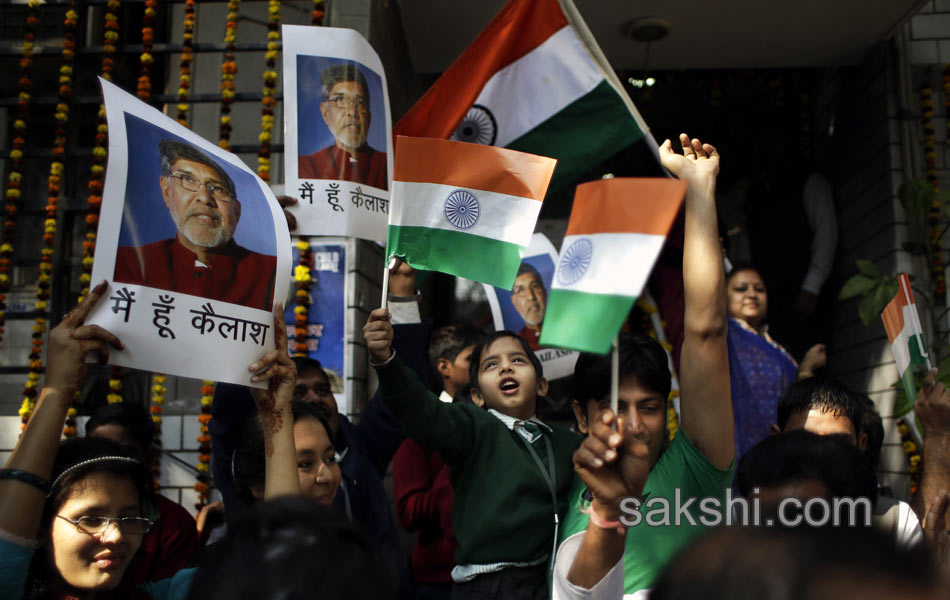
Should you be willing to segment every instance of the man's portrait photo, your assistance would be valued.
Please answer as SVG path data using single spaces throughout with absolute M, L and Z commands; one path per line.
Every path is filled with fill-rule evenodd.
M 117 282 L 136 284 L 269 311 L 273 301 L 276 266 L 276 239 L 273 220 L 266 198 L 255 179 L 248 173 L 137 117 L 126 114 L 128 141 L 128 174 L 124 209 L 113 279 Z
M 547 306 L 547 294 L 553 278 L 557 256 L 552 245 L 542 234 L 535 234 L 527 255 L 523 258 L 510 291 L 485 284 L 486 293 L 492 308 L 495 329 L 505 329 L 516 332 L 526 340 L 532 349 L 536 351 L 541 349 L 539 341 Z
M 298 178 L 303 179 L 315 179 L 346 180 L 386 190 L 388 186 L 385 115 L 382 94 L 382 80 L 375 72 L 354 61 L 343 61 L 333 58 L 299 55 L 297 59 L 298 127 Z M 315 109 L 319 97 L 319 112 Z

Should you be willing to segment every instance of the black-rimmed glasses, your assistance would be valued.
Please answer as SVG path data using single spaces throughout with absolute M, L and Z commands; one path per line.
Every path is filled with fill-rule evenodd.
M 233 201 L 234 197 L 230 191 L 225 186 L 212 182 L 204 182 L 189 174 L 180 172 L 176 172 L 168 176 L 177 181 L 182 188 L 190 192 L 198 192 L 203 185 L 208 193 L 216 202 L 229 203 Z

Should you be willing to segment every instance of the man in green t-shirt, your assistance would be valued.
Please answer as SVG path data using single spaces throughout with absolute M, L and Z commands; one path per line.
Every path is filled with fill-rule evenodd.
M 618 561 L 623 555 L 623 590 L 626 595 L 649 588 L 661 568 L 681 548 L 726 508 L 723 501 L 732 479 L 734 458 L 733 429 L 728 358 L 725 277 L 718 233 L 714 193 L 720 158 L 714 147 L 680 135 L 683 154 L 675 154 L 668 139 L 659 150 L 664 167 L 687 183 L 683 267 L 685 332 L 681 356 L 680 389 L 681 430 L 671 443 L 667 428 L 667 405 L 671 379 L 666 354 L 656 341 L 641 335 L 621 337 L 617 434 L 604 427 L 616 421 L 610 407 L 611 357 L 583 354 L 576 364 L 573 407 L 582 433 L 590 434 L 574 457 L 576 476 L 561 532 L 562 543 L 557 556 L 554 585 L 558 598 L 577 597 L 576 593 L 593 588 L 610 572 L 618 579 Z M 716 502 L 700 503 L 705 497 L 720 500 Z

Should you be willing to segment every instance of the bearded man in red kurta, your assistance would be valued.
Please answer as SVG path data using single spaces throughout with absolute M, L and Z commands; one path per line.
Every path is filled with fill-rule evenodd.
M 162 140 L 159 144 L 162 161 L 162 174 L 159 181 L 163 199 L 178 230 L 176 237 L 151 243 L 140 247 L 120 247 L 117 252 L 114 278 L 116 282 L 137 284 L 270 311 L 272 306 L 276 268 L 276 257 L 253 252 L 236 244 L 232 238 L 241 214 L 241 205 L 236 196 L 233 180 L 211 158 L 191 145 L 174 140 Z
M 366 143 L 371 119 L 369 107 L 369 93 L 365 78 L 356 66 L 351 64 L 339 64 L 328 68 L 321 75 L 321 115 L 335 139 L 334 144 L 315 153 L 298 157 L 298 176 L 302 179 L 337 179 L 366 184 L 382 189 L 388 189 L 387 164 L 386 153 L 375 150 Z

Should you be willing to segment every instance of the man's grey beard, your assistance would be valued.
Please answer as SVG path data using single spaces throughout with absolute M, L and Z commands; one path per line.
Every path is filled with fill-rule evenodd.
M 233 234 L 220 225 L 211 232 L 207 228 L 205 231 L 204 239 L 200 239 L 191 229 L 186 221 L 183 227 L 178 228 L 188 241 L 197 246 L 207 248 L 215 248 L 227 244 L 230 240 Z

